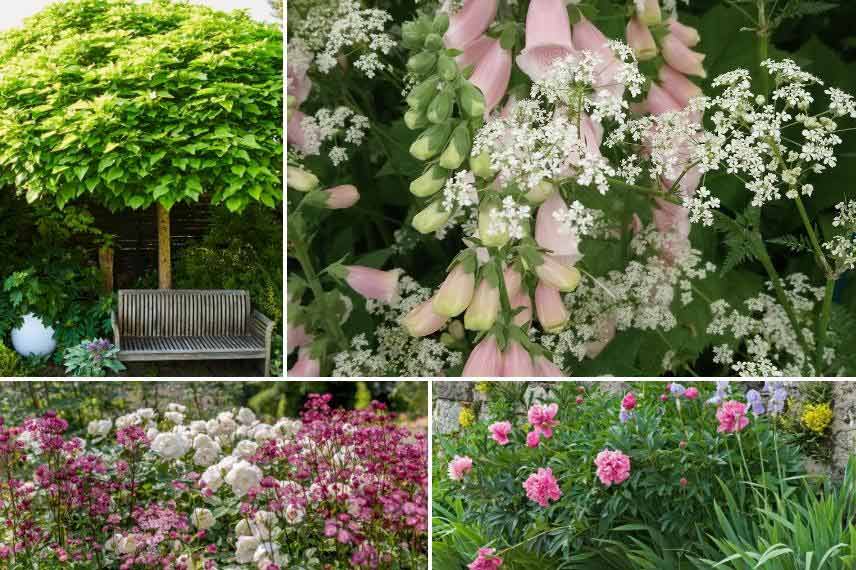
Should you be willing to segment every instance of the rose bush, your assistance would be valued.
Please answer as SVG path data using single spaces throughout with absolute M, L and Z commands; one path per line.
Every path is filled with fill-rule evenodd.
M 286 568 L 425 568 L 427 547 L 427 446 L 425 435 L 397 425 L 396 415 L 377 402 L 362 410 L 332 409 L 329 395 L 311 395 L 298 419 L 282 418 L 268 424 L 247 408 L 219 413 L 208 419 L 190 419 L 184 406 L 172 404 L 162 410 L 143 408 L 119 417 L 90 421 L 85 438 L 68 435 L 68 422 L 52 411 L 12 426 L 0 421 L 0 505 L 7 529 L 0 540 L 0 559 L 7 568 L 167 568 L 182 570 L 251 567 L 267 570 Z

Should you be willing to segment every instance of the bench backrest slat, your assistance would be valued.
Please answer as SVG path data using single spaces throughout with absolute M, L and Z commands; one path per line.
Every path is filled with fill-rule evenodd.
M 251 306 L 249 292 L 240 290 L 119 290 L 117 313 L 119 322 L 120 334 L 124 336 L 154 336 L 163 337 L 186 336 L 241 336 L 247 334 L 251 315 Z

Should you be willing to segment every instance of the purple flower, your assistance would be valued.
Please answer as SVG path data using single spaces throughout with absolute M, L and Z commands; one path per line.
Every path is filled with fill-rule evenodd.
M 671 383 L 669 388 L 671 393 L 676 397 L 681 397 L 685 393 L 686 389 L 684 386 L 678 383 Z
M 762 399 L 761 395 L 758 391 L 754 389 L 750 389 L 746 394 L 746 398 L 752 409 L 752 412 L 756 415 L 762 415 L 766 412 Z
M 719 405 L 723 400 L 727 398 L 730 392 L 730 385 L 729 381 L 725 380 L 726 381 L 717 381 L 717 388 L 715 394 L 706 402 L 709 404 Z
M 619 420 L 623 423 L 625 423 L 631 418 L 632 414 L 631 412 L 622 407 L 619 413 Z

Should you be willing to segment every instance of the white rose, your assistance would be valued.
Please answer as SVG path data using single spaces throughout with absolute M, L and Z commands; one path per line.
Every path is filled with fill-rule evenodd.
M 237 429 L 235 430 L 234 434 L 236 438 L 240 438 L 242 439 L 246 438 L 251 431 L 252 427 L 244 425 L 239 425 Z
M 255 552 L 253 559 L 258 565 L 259 570 L 266 570 L 270 564 L 278 564 L 282 563 L 282 558 L 279 552 L 280 548 L 278 544 L 273 544 L 269 542 L 264 542 L 259 544 Z
M 183 434 L 174 432 L 167 432 L 163 433 L 159 433 L 154 439 L 151 445 L 151 449 L 156 453 L 167 459 L 176 459 L 181 457 L 188 452 L 191 446 L 191 442 Z
M 261 423 L 256 425 L 253 431 L 253 435 L 255 440 L 260 443 L 272 439 L 276 438 L 276 435 L 272 428 L 269 424 Z
M 207 420 L 206 424 L 205 431 L 210 434 L 214 434 L 218 433 L 219 424 L 216 419 Z
M 231 434 L 235 432 L 238 427 L 238 425 L 231 416 L 226 416 L 222 417 L 218 417 L 218 424 L 217 433 L 225 435 Z
M 236 551 L 236 560 L 240 563 L 249 563 L 253 562 L 254 555 L 259 544 L 258 539 L 253 536 L 239 536 L 237 540 Z
M 214 526 L 216 520 L 213 514 L 209 509 L 203 508 L 195 508 L 191 516 L 191 521 L 196 528 L 202 530 L 206 530 Z
M 135 413 L 125 415 L 118 417 L 115 421 L 115 425 L 117 430 L 134 425 L 138 425 L 141 423 L 141 419 L 139 415 Z
M 227 474 L 225 480 L 231 487 L 235 495 L 239 498 L 243 497 L 252 488 L 258 485 L 262 478 L 262 471 L 256 466 L 251 464 L 243 460 L 241 460 L 234 464 Z
M 129 535 L 122 537 L 117 540 L 117 548 L 119 553 L 124 554 L 130 554 L 134 553 L 137 549 L 139 545 L 137 539 L 132 535 Z
M 205 470 L 199 479 L 206 487 L 210 488 L 213 492 L 217 492 L 223 484 L 222 471 L 219 465 L 212 465 Z
M 220 454 L 219 446 L 216 447 L 212 446 L 210 447 L 202 447 L 196 450 L 193 457 L 194 464 L 203 467 L 208 467 L 217 462 Z
M 211 447 L 220 447 L 209 435 L 205 434 L 197 434 L 193 439 L 193 448 L 196 449 Z
M 137 409 L 136 413 L 139 417 L 145 420 L 150 420 L 154 418 L 155 414 L 154 409 L 150 408 Z
M 247 408 L 240 408 L 240 409 L 237 415 L 237 418 L 240 423 L 245 425 L 249 425 L 256 421 L 256 417 L 255 413 L 251 410 Z
M 190 422 L 189 427 L 192 434 L 197 434 L 206 432 L 207 430 L 206 422 L 199 420 L 195 420 Z
M 169 421 L 176 425 L 182 425 L 184 421 L 185 417 L 182 413 L 175 411 L 169 411 L 164 414 L 164 418 Z
M 176 403 L 169 403 L 167 406 L 167 410 L 176 412 L 185 413 L 187 410 L 186 406 Z
M 285 514 L 285 519 L 288 523 L 293 525 L 301 523 L 304 519 L 305 515 L 305 511 L 302 507 L 295 505 L 290 504 L 286 509 Z
M 247 459 L 255 454 L 258 449 L 258 444 L 252 441 L 248 440 L 241 440 L 235 447 L 233 451 L 234 455 Z
M 255 534 L 250 523 L 245 519 L 241 519 L 237 524 L 235 528 L 235 533 L 237 537 L 246 536 L 252 536 Z
M 94 436 L 103 436 L 107 435 L 110 431 L 112 427 L 112 421 L 109 419 L 105 419 L 101 420 L 94 420 L 90 422 L 87 427 L 87 434 Z

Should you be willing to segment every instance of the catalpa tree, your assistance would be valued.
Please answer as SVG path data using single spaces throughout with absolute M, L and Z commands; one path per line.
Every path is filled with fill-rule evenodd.
M 169 210 L 176 203 L 197 201 L 203 195 L 237 213 L 255 200 L 273 208 L 282 198 L 282 128 L 283 54 L 282 33 L 279 27 L 254 21 L 242 12 L 225 13 L 204 7 L 163 0 L 141 3 L 130 0 L 73 0 L 52 5 L 25 23 L 24 27 L 0 35 L 0 184 L 13 186 L 31 202 L 50 199 L 60 207 L 88 195 L 113 210 L 155 208 L 158 216 L 160 287 L 170 287 Z

